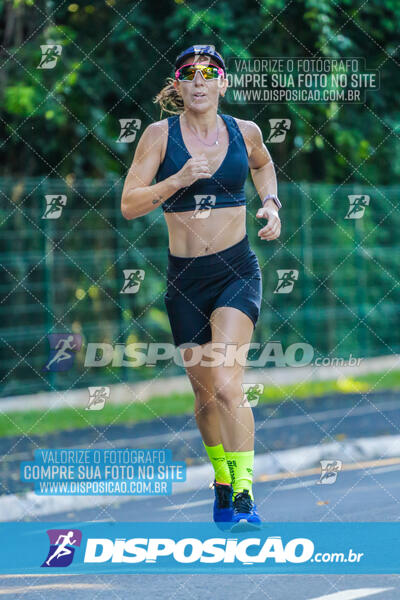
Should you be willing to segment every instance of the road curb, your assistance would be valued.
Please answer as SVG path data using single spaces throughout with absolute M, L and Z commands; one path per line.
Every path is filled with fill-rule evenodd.
M 389 355 L 380 357 L 362 358 L 359 365 L 346 365 L 322 366 L 310 365 L 302 367 L 276 367 L 264 369 L 248 367 L 245 371 L 244 378 L 244 383 L 251 383 L 255 381 L 266 386 L 281 386 L 312 381 L 324 381 L 357 376 L 373 373 L 387 372 L 396 369 L 400 369 L 400 355 Z M 18 396 L 13 396 L 0 398 L 0 413 L 17 412 L 24 412 L 28 410 L 56 410 L 64 408 L 74 408 L 83 409 L 87 406 L 89 398 L 88 387 L 65 391 L 43 392 Z M 144 402 L 155 396 L 167 396 L 174 392 L 179 393 L 192 393 L 191 385 L 187 375 L 162 378 L 156 378 L 135 383 L 124 383 L 110 385 L 110 396 L 107 402 L 121 405 L 138 402 Z

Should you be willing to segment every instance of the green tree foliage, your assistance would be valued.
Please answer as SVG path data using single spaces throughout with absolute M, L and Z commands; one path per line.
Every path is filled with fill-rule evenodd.
M 52 0 L 0 0 L 0 28 L 2 32 L 0 98 L 2 110 L 1 129 L 1 174 L 40 175 L 102 177 L 109 171 L 123 175 L 131 162 L 133 145 L 117 143 L 120 118 L 140 118 L 143 127 L 161 117 L 152 100 L 172 71 L 174 58 L 183 48 L 193 43 L 212 43 L 227 57 L 364 57 L 368 68 L 380 72 L 380 91 L 367 92 L 366 104 L 305 104 L 221 105 L 222 111 L 258 122 L 263 131 L 268 131 L 268 119 L 275 116 L 292 118 L 292 128 L 287 142 L 272 149 L 281 179 L 335 182 L 346 180 L 390 184 L 400 171 L 398 135 L 395 131 L 399 120 L 398 33 L 400 22 L 400 1 L 301 0 L 289 3 L 279 0 L 219 0 L 210 4 L 208 0 L 177 0 L 132 2 L 125 0 L 88 0 L 60 5 Z M 61 44 L 62 54 L 54 69 L 37 69 L 41 55 L 40 44 Z

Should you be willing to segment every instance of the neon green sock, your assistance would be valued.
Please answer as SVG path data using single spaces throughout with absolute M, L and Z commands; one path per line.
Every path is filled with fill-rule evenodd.
M 203 444 L 214 469 L 215 475 L 215 480 L 220 483 L 231 484 L 231 477 L 230 472 L 225 455 L 224 449 L 222 443 L 215 446 L 207 446 L 203 440 Z
M 225 452 L 226 458 L 231 475 L 233 490 L 233 499 L 237 493 L 247 489 L 252 499 L 255 500 L 252 491 L 253 467 L 254 461 L 254 451 L 247 451 L 243 452 Z

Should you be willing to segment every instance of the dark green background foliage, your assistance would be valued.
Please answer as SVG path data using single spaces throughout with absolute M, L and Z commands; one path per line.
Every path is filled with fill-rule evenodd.
M 123 220 L 119 207 L 123 181 L 137 145 L 118 143 L 120 118 L 141 119 L 141 130 L 161 116 L 152 100 L 172 71 L 175 55 L 193 43 L 212 43 L 226 57 L 364 57 L 367 68 L 380 70 L 380 90 L 367 93 L 365 104 L 266 104 L 238 106 L 221 102 L 221 111 L 257 122 L 267 139 L 270 117 L 290 118 L 293 123 L 284 143 L 270 145 L 280 184 L 283 230 L 280 240 L 261 244 L 256 233 L 262 224 L 255 216 L 259 202 L 249 178 L 247 189 L 249 204 L 247 219 L 249 237 L 263 269 L 263 306 L 254 341 L 279 340 L 285 349 L 290 343 L 305 342 L 314 346 L 316 356 L 372 356 L 399 352 L 399 250 L 398 177 L 400 169 L 398 123 L 399 119 L 398 34 L 400 26 L 400 1 L 300 0 L 288 3 L 280 0 L 195 0 L 136 1 L 116 0 L 70 3 L 0 0 L 1 63 L 0 76 L 0 185 L 0 295 L 0 334 L 5 351 L 1 363 L 2 395 L 145 378 L 177 372 L 177 367 L 83 369 L 84 350 L 79 353 L 74 370 L 54 376 L 42 372 L 48 353 L 47 333 L 71 331 L 83 334 L 84 348 L 88 342 L 166 342 L 172 340 L 162 298 L 165 291 L 167 232 L 160 208 L 133 223 Z M 120 296 L 123 268 L 142 268 L 147 272 L 139 294 Z M 42 220 L 45 194 L 66 193 L 68 201 L 60 220 Z M 363 219 L 345 220 L 349 193 L 368 194 L 372 199 Z M 276 269 L 299 269 L 299 280 L 291 294 L 273 294 L 277 279 Z M 40 44 L 62 44 L 62 54 L 54 70 L 37 69 L 41 55 Z
M 367 93 L 367 105 L 250 105 L 242 107 L 221 104 L 221 110 L 257 122 L 264 132 L 268 130 L 268 117 L 290 117 L 293 121 L 288 143 L 274 147 L 274 159 L 280 167 L 290 160 L 279 177 L 313 181 L 340 182 L 349 177 L 355 181 L 391 184 L 400 171 L 399 138 L 393 131 L 399 121 L 398 32 L 400 28 L 400 1 L 302 0 L 287 3 L 282 0 L 239 0 L 151 1 L 117 0 L 69 3 L 48 2 L 15 2 L 0 0 L 0 30 L 4 31 L 2 44 L 1 101 L 2 109 L 0 174 L 49 175 L 61 178 L 72 172 L 77 176 L 103 177 L 108 171 L 123 174 L 131 162 L 132 146 L 115 143 L 119 133 L 119 118 L 140 117 L 143 127 L 161 116 L 152 100 L 172 71 L 174 57 L 191 43 L 213 43 L 226 57 L 294 57 L 298 56 L 365 57 L 368 69 L 380 69 L 380 91 Z M 40 44 L 61 43 L 63 50 L 57 66 L 50 70 L 37 69 L 41 55 Z

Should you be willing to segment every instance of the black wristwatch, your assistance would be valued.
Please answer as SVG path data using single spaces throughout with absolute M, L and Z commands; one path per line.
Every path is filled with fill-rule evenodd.
M 278 198 L 275 194 L 268 194 L 264 199 L 262 202 L 263 207 L 264 206 L 266 201 L 270 199 L 272 199 L 276 205 L 278 209 L 282 208 L 282 205 Z

